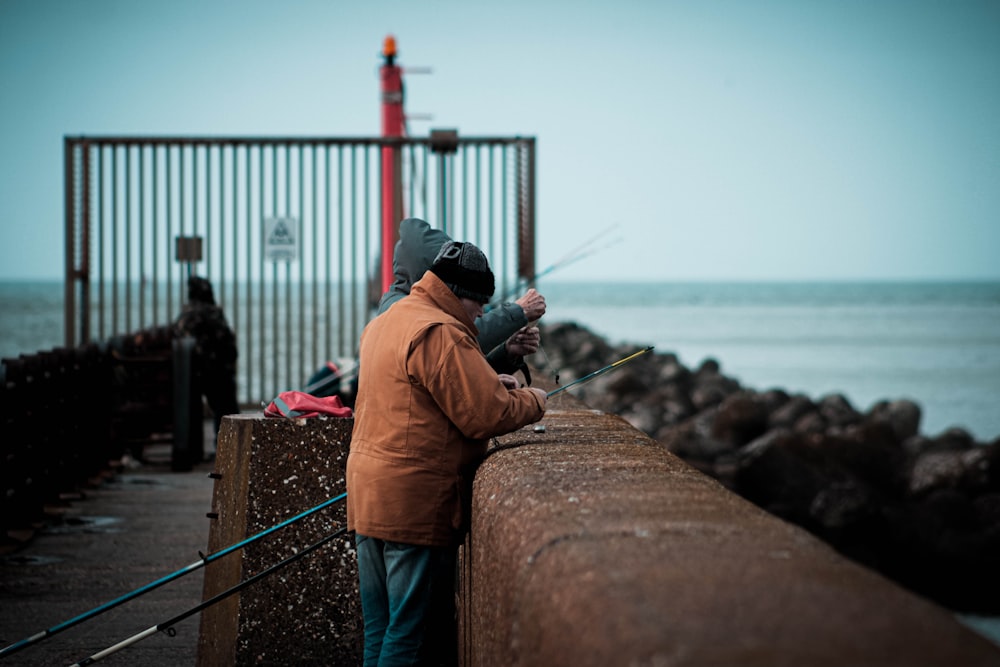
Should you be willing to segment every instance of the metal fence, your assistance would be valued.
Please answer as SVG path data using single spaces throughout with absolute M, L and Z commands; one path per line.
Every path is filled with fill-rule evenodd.
M 535 138 L 468 138 L 436 133 L 424 138 L 263 138 L 65 137 L 65 339 L 67 348 L 172 322 L 186 298 L 186 278 L 192 273 L 207 277 L 238 338 L 240 403 L 255 406 L 285 389 L 300 389 L 325 360 L 354 358 L 362 330 L 382 289 L 379 278 L 383 159 L 398 160 L 403 216 L 420 217 L 459 240 L 473 241 L 487 253 L 496 274 L 499 294 L 512 295 L 534 278 Z

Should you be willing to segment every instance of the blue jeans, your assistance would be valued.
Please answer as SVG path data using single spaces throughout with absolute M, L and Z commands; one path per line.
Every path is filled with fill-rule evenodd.
M 377 539 L 356 534 L 361 602 L 364 619 L 364 667 L 391 667 L 417 664 L 431 601 L 432 583 L 440 562 L 442 549 L 411 545 Z

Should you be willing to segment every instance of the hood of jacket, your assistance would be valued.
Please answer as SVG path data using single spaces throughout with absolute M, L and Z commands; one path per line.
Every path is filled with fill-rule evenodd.
M 406 218 L 399 225 L 399 240 L 395 246 L 393 258 L 394 282 L 380 300 L 378 308 L 379 313 L 384 312 L 389 306 L 410 293 L 413 285 L 420 280 L 432 264 L 443 244 L 451 239 L 445 232 L 433 228 L 424 220 L 417 218 Z

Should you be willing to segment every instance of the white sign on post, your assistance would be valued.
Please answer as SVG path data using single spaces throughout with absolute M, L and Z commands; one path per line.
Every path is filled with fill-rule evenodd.
M 264 255 L 266 260 L 276 262 L 289 262 L 296 261 L 298 257 L 298 222 L 296 218 L 286 217 L 272 217 L 264 219 Z

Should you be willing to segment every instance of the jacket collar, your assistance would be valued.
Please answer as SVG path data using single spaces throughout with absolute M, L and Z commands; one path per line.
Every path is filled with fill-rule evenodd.
M 450 316 L 455 318 L 461 324 L 468 329 L 474 338 L 478 336 L 478 330 L 459 299 L 445 284 L 439 277 L 428 270 L 421 279 L 413 285 L 409 299 L 416 297 L 427 301 Z

